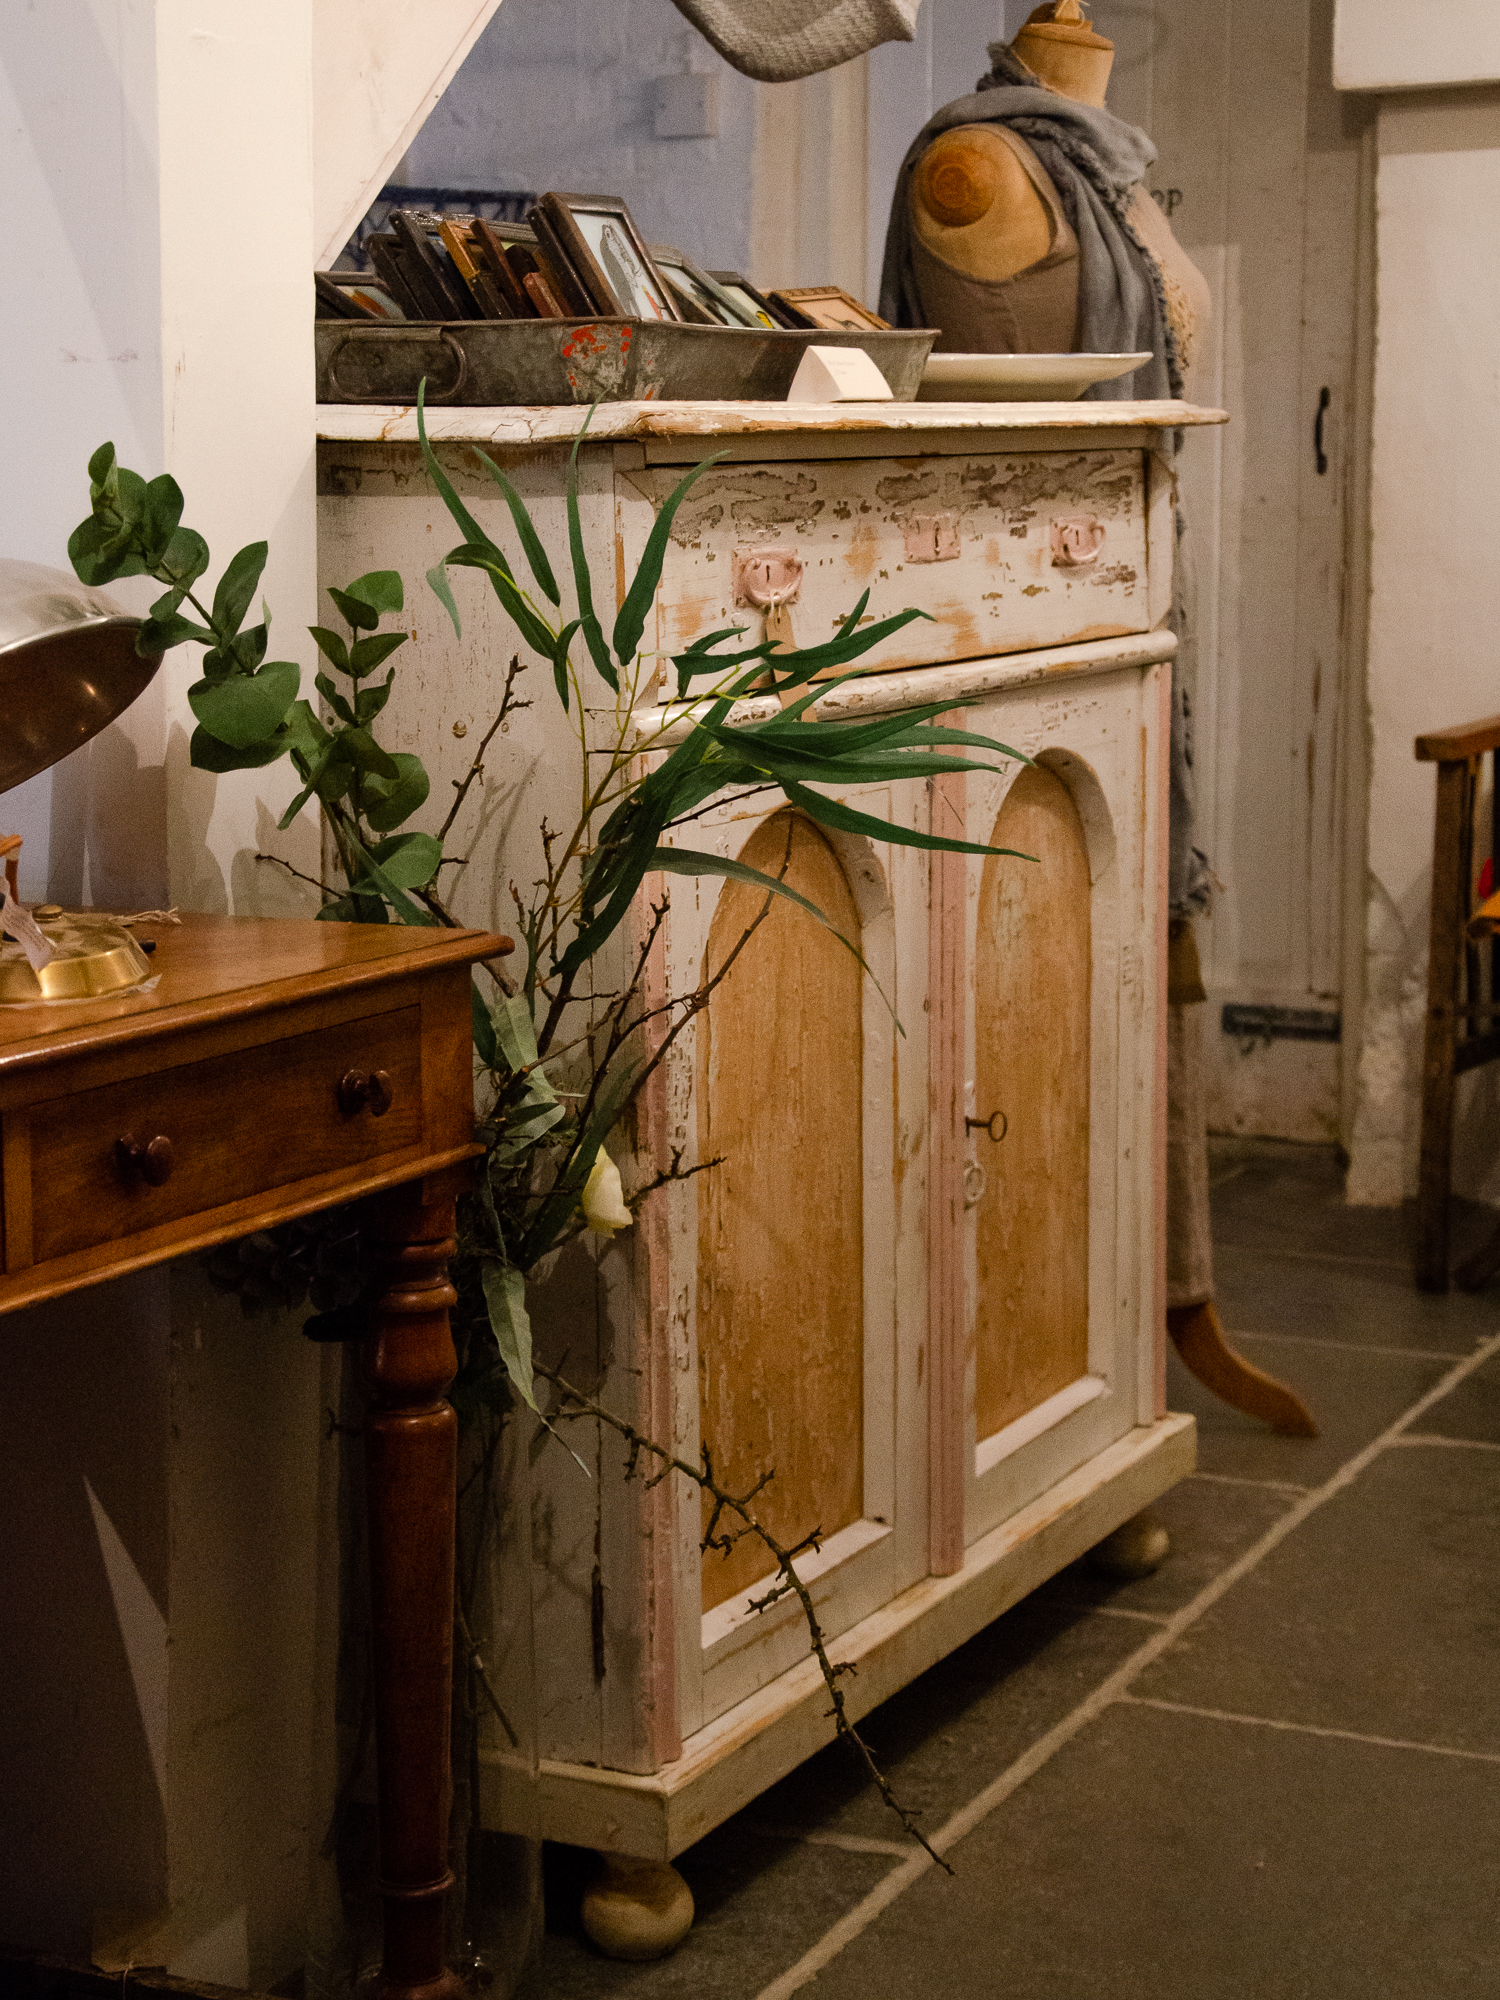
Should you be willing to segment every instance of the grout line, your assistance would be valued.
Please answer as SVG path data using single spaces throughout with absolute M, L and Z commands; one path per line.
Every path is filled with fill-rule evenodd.
M 913 1842 L 899 1842 L 859 1836 L 750 1822 L 745 1830 L 753 1835 L 795 1843 L 829 1847 L 850 1853 L 887 1855 L 905 1860 L 916 1850 Z
M 941 1856 L 970 1833 L 1073 1738 L 1129 1690 L 1129 1686 L 1240 1580 L 1250 1573 L 1316 1510 L 1345 1490 L 1391 1443 L 1493 1354 L 1500 1351 L 1499 1332 L 1451 1368 L 1384 1431 L 1341 1466 L 1323 1485 L 1304 1494 L 1256 1541 L 1118 1667 L 1076 1707 L 930 1836 L 932 1848 Z M 895 1868 L 780 1977 L 760 1990 L 755 2000 L 789 2000 L 935 1864 L 921 1849 Z
M 1226 1330 L 1226 1338 L 1230 1340 L 1255 1340 L 1270 1343 L 1342 1351 L 1362 1354 L 1431 1360 L 1454 1361 L 1466 1358 L 1462 1353 L 1446 1350 L 1429 1350 L 1379 1344 L 1325 1339 L 1317 1337 L 1258 1332 L 1242 1329 Z
M 1411 1741 L 1280 1719 L 1248 1715 L 1124 1693 L 1118 1703 L 1225 1722 L 1297 1733 L 1379 1747 L 1418 1752 L 1426 1754 L 1500 1765 L 1500 1753 L 1468 1750 L 1446 1745 Z
M 1303 1495 L 1314 1489 L 1291 1483 L 1212 1473 L 1206 1471 L 1196 1470 L 1187 1476 L 1192 1479 L 1227 1485 L 1251 1487 L 1298 1496 Z
M 1410 1273 L 1411 1258 L 1391 1258 L 1343 1253 L 1309 1251 L 1286 1247 L 1266 1249 L 1215 1240 L 1214 1249 L 1247 1255 L 1268 1263 L 1285 1260 L 1318 1264 L 1351 1265 Z
M 1432 1447 L 1477 1450 L 1495 1452 L 1500 1451 L 1500 1442 L 1492 1440 L 1452 1437 L 1436 1434 L 1408 1434 L 1392 1441 L 1393 1446 L 1410 1447 Z
M 1168 1614 L 1154 1614 L 1130 1607 L 1099 1604 L 1077 1603 L 1071 1607 L 1085 1610 L 1091 1614 L 1149 1623 L 1155 1625 L 1165 1625 L 1168 1621 Z

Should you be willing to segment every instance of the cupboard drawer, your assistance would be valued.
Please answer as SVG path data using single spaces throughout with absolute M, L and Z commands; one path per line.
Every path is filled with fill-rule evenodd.
M 914 606 L 929 614 L 886 640 L 861 662 L 869 671 L 905 668 L 1141 632 L 1149 629 L 1145 473 L 1142 452 L 1117 449 L 952 457 L 738 465 L 714 468 L 697 481 L 675 517 L 656 605 L 656 633 L 644 642 L 672 653 L 704 633 L 736 623 L 761 636 L 756 557 L 766 555 L 779 585 L 800 573 L 789 607 L 794 637 L 803 646 L 827 641 L 868 587 L 867 622 Z M 676 469 L 652 468 L 616 476 L 622 547 L 631 563 L 639 558 L 650 516 L 631 500 L 644 497 L 657 510 L 681 477 Z
M 28 1113 L 33 1261 L 42 1262 L 257 1194 L 415 1147 L 423 1134 L 421 1008 L 410 1006 L 37 1104 Z M 116 1142 L 131 1137 L 143 1148 L 159 1136 L 170 1142 L 170 1173 L 159 1185 L 121 1166 Z M 340 1081 L 352 1070 L 387 1073 L 391 1104 L 380 1116 L 371 1107 L 340 1108 Z

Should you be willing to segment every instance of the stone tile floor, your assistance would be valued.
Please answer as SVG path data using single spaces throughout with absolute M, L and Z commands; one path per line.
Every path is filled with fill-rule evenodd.
M 902 1995 L 1059 2000 L 1480 2000 L 1500 1990 L 1500 1295 L 1425 1297 L 1412 1288 L 1403 1215 L 1345 1209 L 1335 1157 L 1318 1149 L 1240 1145 L 1215 1154 L 1214 1205 L 1220 1312 L 1238 1347 L 1301 1392 L 1324 1427 L 1318 1441 L 1276 1438 L 1213 1400 L 1172 1361 L 1169 1403 L 1199 1417 L 1199 1472 L 1158 1503 L 1173 1551 L 1154 1577 L 1119 1586 L 1075 1565 L 871 1716 L 865 1728 L 884 1767 L 956 1870 L 946 1877 L 907 1841 L 837 1748 L 825 1751 L 679 1860 L 697 1901 L 696 1926 L 672 1958 L 639 1967 L 602 1960 L 582 1938 L 575 1917 L 588 1857 L 549 1849 L 549 1925 L 535 2000 L 790 2000 L 902 2000 Z M 1481 1219 L 1460 1219 L 1461 1255 Z

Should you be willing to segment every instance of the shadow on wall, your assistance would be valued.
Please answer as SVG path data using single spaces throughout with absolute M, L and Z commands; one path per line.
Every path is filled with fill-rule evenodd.
M 87 1963 L 99 1906 L 149 1908 L 164 1901 L 167 1879 L 165 1765 L 167 1682 L 168 1446 L 166 1274 L 152 1273 L 111 1283 L 90 1294 L 86 1319 L 70 1299 L 10 1315 L 6 1321 L 6 1386 L 0 1430 L 0 1683 L 6 1694 L 0 1745 L 0 1936 Z

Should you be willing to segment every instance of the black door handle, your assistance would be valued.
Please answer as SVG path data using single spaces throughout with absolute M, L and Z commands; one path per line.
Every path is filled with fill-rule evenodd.
M 1320 475 L 1326 475 L 1330 464 L 1324 448 L 1324 417 L 1331 404 L 1331 389 L 1325 385 L 1321 390 L 1315 419 L 1314 438 L 1316 471 Z

